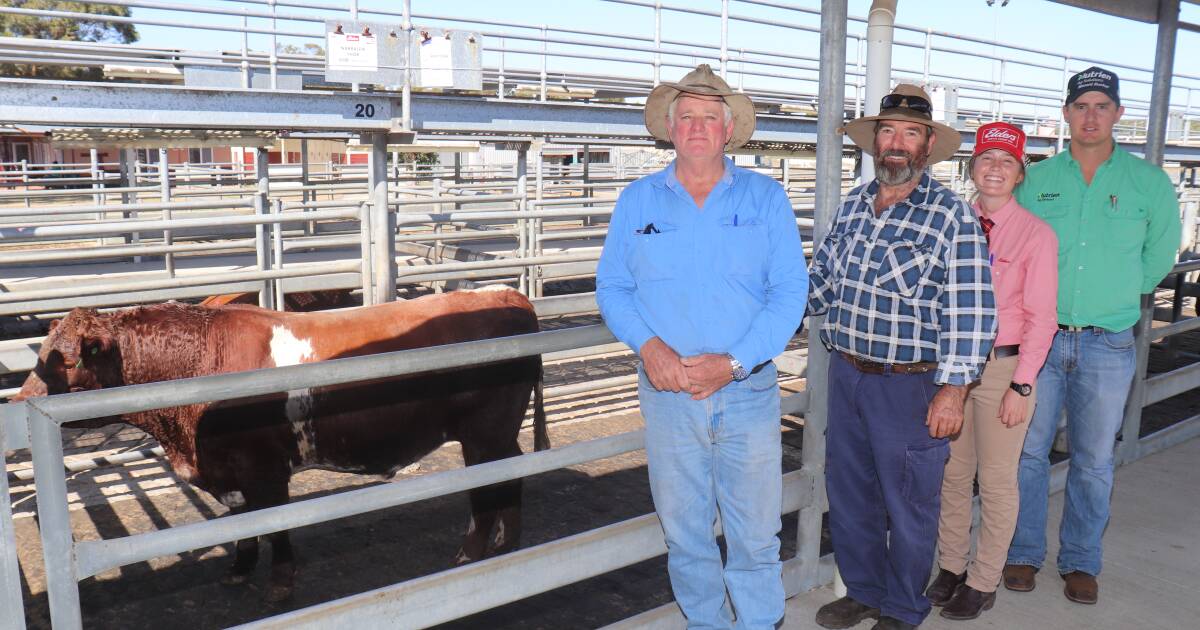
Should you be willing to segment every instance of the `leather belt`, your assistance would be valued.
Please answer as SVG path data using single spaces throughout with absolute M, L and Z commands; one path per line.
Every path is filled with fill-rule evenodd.
M 1060 324 L 1058 324 L 1058 328 L 1060 331 L 1077 332 L 1090 332 L 1098 330 L 1097 327 L 1089 325 L 1090 326 L 1075 326 Z
M 1020 344 L 1011 344 L 1013 345 L 996 346 L 993 348 L 992 355 L 997 359 L 1019 355 Z
M 936 370 L 937 362 L 898 363 L 886 364 L 862 359 L 839 351 L 840 356 L 860 372 L 872 374 L 922 374 Z

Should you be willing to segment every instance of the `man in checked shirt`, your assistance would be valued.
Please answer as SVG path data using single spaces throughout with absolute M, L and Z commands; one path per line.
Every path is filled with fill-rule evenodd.
M 969 206 L 925 172 L 926 166 L 951 157 L 961 143 L 958 131 L 934 121 L 928 94 L 914 85 L 901 85 L 882 99 L 880 115 L 852 120 L 844 130 L 875 161 L 876 179 L 851 190 L 835 216 L 829 233 L 817 249 L 811 268 L 810 313 L 828 315 L 819 335 L 830 352 L 826 480 L 834 554 L 849 595 L 821 607 L 815 620 L 825 628 L 846 628 L 877 616 L 876 629 L 915 628 L 931 611 L 923 590 L 931 572 L 940 508 L 940 488 L 949 450 L 947 438 L 961 429 L 967 386 L 980 376 L 996 333 L 996 313 L 985 237 Z

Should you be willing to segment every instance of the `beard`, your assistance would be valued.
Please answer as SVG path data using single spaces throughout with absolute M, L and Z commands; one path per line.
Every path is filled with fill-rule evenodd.
M 924 168 L 928 155 L 923 153 L 915 155 L 901 150 L 887 150 L 878 154 L 874 160 L 877 179 L 884 185 L 895 186 L 914 180 Z M 896 164 L 886 161 L 890 157 L 896 157 L 907 158 L 903 164 Z

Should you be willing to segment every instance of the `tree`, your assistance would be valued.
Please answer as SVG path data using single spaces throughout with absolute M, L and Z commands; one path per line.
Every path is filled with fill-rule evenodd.
M 325 56 L 325 49 L 319 45 L 312 43 L 306 43 L 301 47 L 294 44 L 285 44 L 279 43 L 276 47 L 276 54 L 283 54 L 317 56 Z
M 108 21 L 100 16 L 129 17 L 131 13 L 129 7 L 83 2 L 74 2 L 58 0 L 4 0 L 7 5 L 17 8 L 91 14 L 99 16 L 95 19 L 80 19 L 64 17 L 49 17 L 0 13 L 0 36 L 71 41 L 129 43 L 139 40 L 134 24 Z M 94 66 L 69 66 L 26 64 L 0 64 L 0 75 L 7 76 L 89 80 L 103 79 L 102 69 Z

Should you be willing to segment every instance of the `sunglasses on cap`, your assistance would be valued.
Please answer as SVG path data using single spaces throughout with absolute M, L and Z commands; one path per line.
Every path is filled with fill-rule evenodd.
M 919 96 L 898 94 L 893 93 L 885 96 L 881 99 L 881 110 L 900 108 L 910 109 L 919 113 L 928 115 L 932 115 L 932 106 L 930 102 L 924 98 Z

